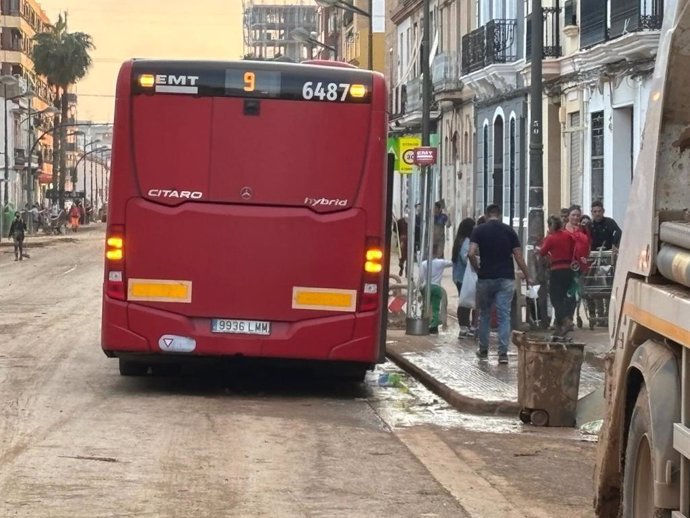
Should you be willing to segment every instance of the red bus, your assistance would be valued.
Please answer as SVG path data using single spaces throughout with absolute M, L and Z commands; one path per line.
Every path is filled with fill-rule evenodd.
M 385 339 L 387 257 L 387 177 L 386 172 L 387 94 L 383 75 L 327 62 L 295 63 L 242 61 L 225 62 L 134 60 L 124 64 L 118 77 L 107 226 L 101 346 L 108 357 L 118 357 L 121 375 L 143 375 L 153 368 L 189 357 L 249 357 L 323 361 L 349 369 L 351 376 L 362 377 L 367 369 L 383 359 Z

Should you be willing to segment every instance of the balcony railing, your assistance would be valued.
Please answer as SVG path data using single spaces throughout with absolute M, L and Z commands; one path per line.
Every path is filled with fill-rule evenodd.
M 610 25 L 609 27 L 606 2 L 599 0 L 582 0 L 581 11 L 581 33 L 580 46 L 583 50 L 605 41 L 615 39 L 629 33 L 651 30 L 660 30 L 663 22 L 664 10 L 664 0 L 610 0 Z
M 3 41 L 1 46 L 2 50 L 7 51 L 12 51 L 21 52 L 27 54 L 31 54 L 32 45 L 31 40 L 25 39 L 15 39 L 8 41 Z
M 460 78 L 460 61 L 459 56 L 456 52 L 441 53 L 434 58 L 432 72 L 432 82 L 435 91 L 440 91 L 458 89 L 461 85 Z
M 15 165 L 21 166 L 26 165 L 26 154 L 24 149 L 22 148 L 15 148 L 14 151 L 14 161 Z
M 612 39 L 627 33 L 645 30 L 660 30 L 663 19 L 663 0 L 635 0 L 631 2 L 630 0 L 611 0 L 611 26 L 609 30 L 609 38 Z
M 462 74 L 465 75 L 493 64 L 513 62 L 517 60 L 517 44 L 516 40 L 517 26 L 517 19 L 496 19 L 464 36 L 462 40 Z
M 560 42 L 560 9 L 555 7 L 542 8 L 543 12 L 543 58 L 557 58 L 562 56 L 562 50 Z M 532 23 L 531 16 L 528 15 L 526 22 L 526 30 L 525 53 L 526 60 L 530 61 L 532 57 Z

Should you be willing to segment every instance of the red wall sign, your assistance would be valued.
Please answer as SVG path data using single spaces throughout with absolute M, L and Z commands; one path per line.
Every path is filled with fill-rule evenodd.
M 433 147 L 419 147 L 415 148 L 414 163 L 417 165 L 432 165 L 436 164 L 437 158 L 437 148 Z

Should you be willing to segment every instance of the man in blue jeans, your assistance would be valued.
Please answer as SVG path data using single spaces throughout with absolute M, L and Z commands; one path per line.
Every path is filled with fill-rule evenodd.
M 499 364 L 508 364 L 508 347 L 511 331 L 511 305 L 515 289 L 514 259 L 524 275 L 528 285 L 531 284 L 526 264 L 524 260 L 518 236 L 512 228 L 501 221 L 502 217 L 499 205 L 489 205 L 486 210 L 486 223 L 479 225 L 473 230 L 468 258 L 474 270 L 478 273 L 477 290 L 477 303 L 479 311 L 479 349 L 476 356 L 481 359 L 487 359 L 488 355 L 491 309 L 494 304 L 497 312 L 499 344 Z

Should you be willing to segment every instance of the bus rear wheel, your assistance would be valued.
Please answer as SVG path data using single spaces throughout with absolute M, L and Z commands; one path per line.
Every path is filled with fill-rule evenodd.
M 120 375 L 125 376 L 145 376 L 148 372 L 149 367 L 147 364 L 130 360 L 119 358 L 119 369 Z
M 649 399 L 647 388 L 643 385 L 638 395 L 632 414 L 629 427 L 625 458 L 623 488 L 623 512 L 622 516 L 632 518 L 671 518 L 671 510 L 661 509 L 654 506 L 654 453 L 651 432 L 651 425 Z

